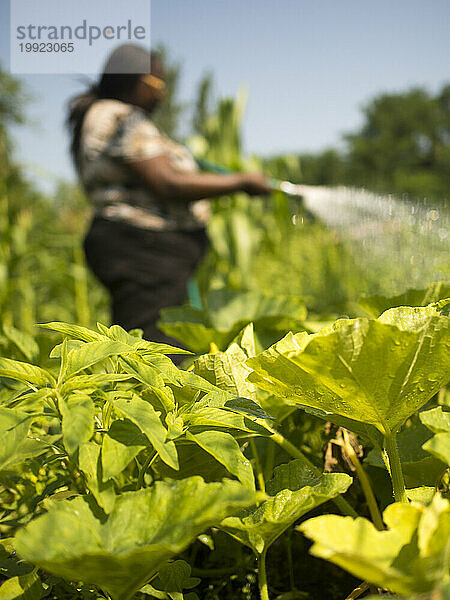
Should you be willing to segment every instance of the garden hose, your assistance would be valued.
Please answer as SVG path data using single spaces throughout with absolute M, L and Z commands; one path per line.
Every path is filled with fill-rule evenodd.
M 285 181 L 273 178 L 268 178 L 269 184 L 273 191 L 280 191 L 291 197 L 302 198 L 304 193 L 309 186 L 300 185 Z M 212 173 L 223 174 L 229 174 L 234 172 L 233 170 L 209 161 L 208 160 L 196 158 L 197 164 L 201 170 Z

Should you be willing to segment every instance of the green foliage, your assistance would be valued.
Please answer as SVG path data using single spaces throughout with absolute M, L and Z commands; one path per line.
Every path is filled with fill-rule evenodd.
M 393 307 L 404 306 L 425 306 L 429 304 L 449 297 L 450 293 L 450 284 L 443 282 L 437 282 L 431 284 L 424 289 L 419 290 L 413 289 L 409 289 L 404 293 L 394 297 L 389 297 L 378 295 L 367 297 L 362 297 L 358 300 L 358 304 L 370 315 L 376 318 L 388 309 Z
M 225 288 L 210 291 L 204 298 L 204 310 L 196 310 L 189 307 L 162 309 L 159 326 L 164 332 L 178 340 L 195 352 L 207 352 L 213 342 L 219 349 L 225 349 L 233 339 L 249 323 L 253 321 L 257 345 L 261 350 L 288 330 L 302 328 L 302 323 L 306 316 L 306 310 L 301 298 L 293 296 L 289 297 L 272 296 L 259 293 L 255 291 L 239 292 Z
M 19 556 L 55 574 L 71 580 L 82 580 L 96 584 L 109 592 L 114 600 L 129 600 L 140 587 L 155 574 L 166 561 L 189 545 L 198 534 L 234 511 L 255 501 L 255 496 L 237 483 L 231 482 L 205 484 L 201 478 L 187 478 L 178 482 L 157 482 L 149 489 L 124 493 L 117 499 L 114 509 L 105 522 L 95 516 L 85 499 L 79 498 L 69 501 L 61 501 L 46 514 L 24 528 L 16 535 L 16 546 Z
M 182 307 L 164 311 L 162 327 L 196 353 L 210 352 L 185 361 L 191 370 L 178 369 L 166 355 L 189 352 L 141 339 L 140 334 L 94 323 L 106 319 L 104 293 L 85 271 L 80 242 L 90 212 L 77 187 L 61 183 L 54 200 L 37 193 L 11 159 L 8 123 L 22 119 L 22 93 L 14 79 L 0 76 L 0 90 L 8 90 L 0 102 L 0 311 L 0 534 L 10 537 L 0 543 L 1 598 L 68 600 L 116 598 L 190 600 L 227 598 L 253 599 L 257 595 L 253 553 L 257 554 L 260 597 L 300 597 L 307 589 L 312 598 L 346 598 L 356 583 L 334 568 L 308 560 L 305 540 L 293 531 L 295 522 L 313 508 L 319 516 L 303 526 L 320 537 L 312 551 L 402 596 L 426 592 L 445 599 L 448 570 L 449 513 L 447 495 L 449 453 L 448 396 L 443 388 L 448 378 L 448 285 L 442 283 L 396 296 L 364 298 L 359 305 L 375 319 L 335 319 L 339 315 L 360 316 L 355 297 L 378 289 L 379 270 L 366 273 L 348 247 L 303 209 L 280 194 L 268 199 L 250 199 L 242 194 L 216 200 L 209 228 L 213 248 L 198 277 L 203 308 Z M 407 111 L 399 96 L 378 102 L 366 116 L 372 127 L 349 141 L 355 162 L 332 150 L 315 157 L 242 158 L 241 126 L 246 94 L 212 103 L 210 77 L 200 85 L 191 144 L 197 155 L 235 169 L 264 170 L 272 176 L 321 183 L 373 183 L 374 187 L 428 194 L 441 187 L 446 126 L 438 107 L 432 119 L 425 106 L 430 98 L 412 93 Z M 324 467 L 332 468 L 336 447 L 343 452 L 337 468 L 347 469 L 349 449 L 324 420 L 352 430 L 362 464 L 353 455 L 353 481 L 344 473 L 323 473 Z M 169 68 L 169 100 L 157 117 L 159 125 L 173 136 L 181 109 L 176 99 L 177 68 Z M 441 128 L 426 166 L 411 150 L 409 162 L 402 153 L 415 146 L 424 148 L 436 122 Z M 322 515 L 334 509 L 328 499 L 345 515 L 369 515 L 381 530 L 377 501 L 385 508 L 386 531 L 376 531 L 367 519 Z M 390 140 L 390 164 L 382 154 L 385 140 Z M 401 117 L 405 128 L 400 132 L 393 121 Z M 37 331 L 34 324 L 51 320 Z
M 266 551 L 284 531 L 304 514 L 337 495 L 345 492 L 352 482 L 351 478 L 345 474 L 326 474 L 318 475 L 315 470 L 311 470 L 306 461 L 297 459 L 275 469 L 273 477 L 265 486 L 270 499 L 263 501 L 257 509 L 246 509 L 237 517 L 228 517 L 221 524 L 222 529 L 248 546 L 258 555 Z
M 383 518 L 388 530 L 379 532 L 368 520 L 360 518 L 353 520 L 348 517 L 326 515 L 311 519 L 298 528 L 315 542 L 311 550 L 314 555 L 329 560 L 371 583 L 405 596 L 416 593 L 420 595 L 449 582 L 449 569 L 448 556 L 450 548 L 450 503 L 437 494 L 429 507 L 414 504 L 394 503 L 384 511 Z

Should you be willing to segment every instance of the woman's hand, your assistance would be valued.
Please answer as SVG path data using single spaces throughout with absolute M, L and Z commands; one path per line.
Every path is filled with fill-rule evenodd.
M 245 173 L 241 175 L 242 179 L 242 185 L 241 190 L 250 195 L 266 195 L 272 192 L 272 188 L 270 186 L 266 177 L 259 173 Z

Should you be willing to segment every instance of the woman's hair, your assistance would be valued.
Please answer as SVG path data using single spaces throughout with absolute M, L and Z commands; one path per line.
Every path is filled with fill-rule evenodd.
M 76 170 L 80 172 L 80 163 L 79 150 L 82 126 L 87 110 L 99 99 L 121 99 L 125 96 L 129 96 L 142 74 L 148 73 L 154 62 L 160 60 L 160 55 L 156 52 L 149 53 L 141 47 L 130 44 L 126 44 L 119 47 L 111 54 L 106 63 L 99 81 L 91 84 L 86 91 L 70 99 L 68 103 L 68 113 L 66 122 L 71 138 L 70 151 Z

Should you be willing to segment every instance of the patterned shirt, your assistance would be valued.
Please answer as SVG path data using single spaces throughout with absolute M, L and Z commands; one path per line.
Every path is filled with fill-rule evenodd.
M 144 110 L 136 106 L 113 99 L 103 99 L 95 102 L 88 110 L 83 122 L 80 141 L 80 174 L 82 184 L 98 215 L 108 219 L 121 221 L 143 228 L 157 230 L 195 230 L 203 227 L 208 215 L 209 202 L 205 200 L 190 203 L 161 201 L 151 190 L 140 182 L 127 163 L 131 161 L 147 159 L 165 154 L 173 168 L 180 172 L 195 172 L 199 169 L 192 155 L 187 148 L 175 142 L 160 132 Z

